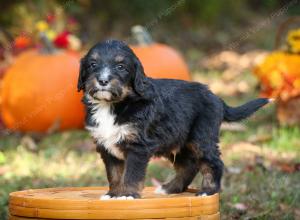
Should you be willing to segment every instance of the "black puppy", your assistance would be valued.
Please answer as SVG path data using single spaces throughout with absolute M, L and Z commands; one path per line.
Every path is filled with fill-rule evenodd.
M 238 121 L 249 116 L 270 100 L 262 98 L 253 100 L 239 107 L 234 108 L 227 105 L 220 98 L 216 96 L 203 84 L 178 80 L 164 79 L 153 79 L 145 76 L 143 68 L 139 60 L 130 48 L 125 43 L 115 40 L 110 40 L 97 44 L 82 58 L 78 83 L 78 90 L 84 90 L 83 102 L 86 106 L 86 126 L 97 143 L 97 149 L 105 163 L 109 185 L 109 191 L 102 199 L 116 198 L 121 199 L 128 199 L 139 198 L 143 186 L 147 164 L 152 156 L 164 156 L 174 163 L 176 174 L 173 180 L 163 185 L 158 192 L 165 193 L 179 193 L 185 191 L 197 173 L 201 172 L 203 176 L 202 188 L 196 195 L 211 195 L 219 191 L 223 168 L 223 163 L 220 158 L 220 152 L 218 147 L 220 126 L 223 121 Z

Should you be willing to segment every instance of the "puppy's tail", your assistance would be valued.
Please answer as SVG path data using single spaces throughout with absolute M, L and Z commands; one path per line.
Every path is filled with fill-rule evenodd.
M 225 102 L 223 102 L 224 110 L 224 121 L 230 122 L 237 121 L 247 118 L 260 108 L 268 103 L 273 101 L 273 99 L 261 98 L 257 98 L 242 105 L 237 107 L 232 107 L 228 106 Z

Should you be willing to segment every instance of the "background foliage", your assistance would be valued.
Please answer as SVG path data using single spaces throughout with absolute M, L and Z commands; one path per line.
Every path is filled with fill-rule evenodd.
M 149 1 L 137 0 L 127 0 L 121 1 L 115 0 L 109 1 L 101 0 L 97 1 L 85 0 L 44 1 L 32 0 L 22 1 L 14 0 L 12 1 L 1 1 L 1 9 L 6 12 L 0 14 L 0 20 L 1 28 L 11 34 L 14 35 L 22 31 L 30 32 L 33 24 L 37 19 L 44 19 L 46 15 L 56 10 L 62 9 L 67 13 L 75 17 L 81 23 L 81 38 L 90 44 L 111 37 L 128 39 L 131 26 L 138 24 L 148 27 L 156 39 L 161 42 L 167 42 L 172 43 L 185 51 L 192 47 L 196 46 L 211 51 L 215 51 L 225 46 L 240 37 L 247 27 L 253 27 L 281 9 L 285 6 L 294 1 L 274 0 L 268 0 L 264 1 L 254 0 L 239 0 L 241 1 L 227 0 L 223 1 L 213 0 L 194 1 L 190 0 L 166 0 L 162 1 L 158 0 Z M 264 31 L 274 30 L 276 21 L 281 20 L 288 15 L 295 15 L 300 9 L 300 5 L 295 2 L 282 16 L 274 17 L 269 25 L 264 28 Z M 269 48 L 273 47 L 272 43 L 274 39 L 270 37 L 271 41 L 258 42 Z M 248 43 L 244 41 L 242 46 Z

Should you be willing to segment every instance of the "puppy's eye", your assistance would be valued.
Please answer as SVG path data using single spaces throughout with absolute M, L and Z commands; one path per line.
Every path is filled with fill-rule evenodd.
M 90 64 L 90 67 L 95 68 L 97 65 L 97 63 L 94 63 L 94 62 Z
M 120 71 L 124 70 L 125 68 L 126 67 L 122 64 L 118 64 L 117 66 L 116 64 L 116 69 Z

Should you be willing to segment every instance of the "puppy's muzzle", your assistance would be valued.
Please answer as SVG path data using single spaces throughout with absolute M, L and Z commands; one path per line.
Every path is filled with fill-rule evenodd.
M 108 86 L 106 85 L 110 82 L 107 80 L 100 80 L 98 81 L 101 86 Z
M 95 94 L 100 90 L 97 88 L 91 88 L 93 89 L 89 90 L 89 95 L 93 97 L 95 96 Z
M 90 90 L 89 93 L 90 96 L 97 100 L 104 100 L 102 99 L 109 101 L 109 100 L 117 98 L 120 94 L 119 94 L 117 89 L 114 89 L 110 87 L 110 84 L 108 84 L 108 86 L 95 87 Z
M 98 77 L 97 76 L 97 80 L 100 86 L 104 86 L 104 87 L 108 85 L 110 81 L 111 76 L 111 72 L 109 68 L 105 67 L 106 68 L 102 69 Z
M 99 84 L 99 85 L 104 87 L 108 85 L 110 81 L 108 78 L 109 77 L 105 77 L 101 76 L 97 78 L 97 80 Z

